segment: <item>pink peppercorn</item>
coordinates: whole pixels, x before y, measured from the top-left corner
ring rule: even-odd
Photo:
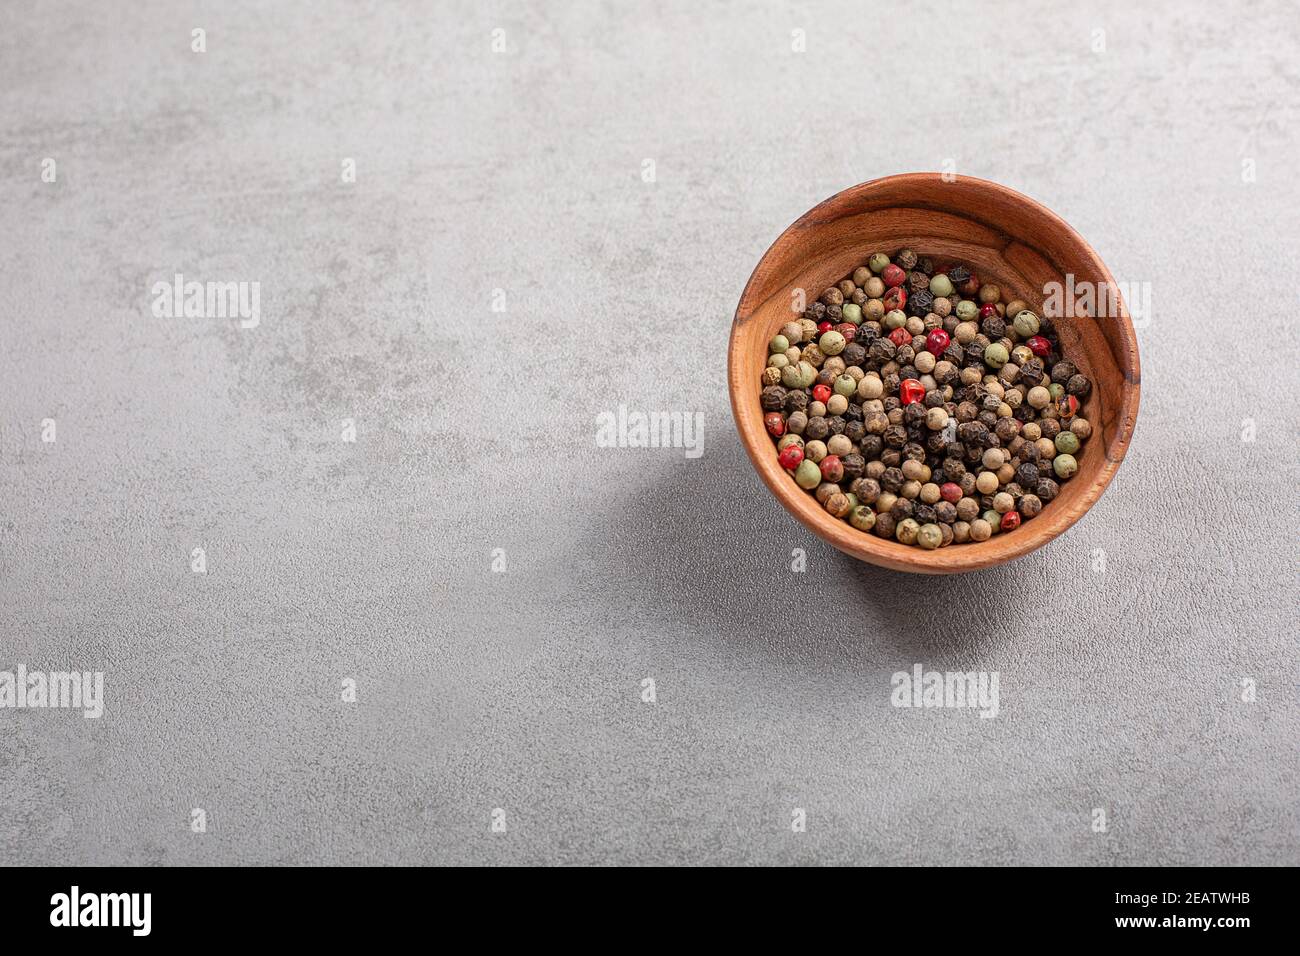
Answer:
[[[833,329],[834,327],[833,323],[828,320],[821,321],[817,327],[819,332],[824,333]]]
[[[897,348],[909,343],[912,341],[912,336],[903,326],[892,331],[888,337],[894,344]]]
[[[961,487],[957,483],[951,482],[945,482],[940,489],[940,494],[942,499],[954,504],[961,500],[963,493]]]
[[[804,455],[803,449],[799,445],[791,444],[782,450],[778,457],[780,465],[784,468],[792,470],[796,468],[803,461]]]
[[[942,355],[948,347],[950,343],[950,334],[943,329],[939,328],[935,328],[929,332],[926,338],[926,350],[937,357]]]
[[[785,434],[786,427],[784,418],[780,412],[772,412],[764,415],[764,421],[767,431],[774,437],[780,437]]]
[[[994,303],[986,303],[979,309],[979,317],[981,320],[992,316],[997,316],[997,310]]]
[[[840,457],[836,455],[827,455],[822,460],[819,466],[824,480],[830,482],[839,482],[843,477],[843,466]]]
[[[832,389],[828,386],[823,384],[815,385],[812,391],[812,396],[814,400],[824,404],[829,400],[832,394]]]
[[[907,300],[907,293],[905,289],[899,286],[888,290],[882,300],[884,306],[887,311],[900,310],[905,307]]]
[[[1003,532],[1011,531],[1018,527],[1021,521],[1021,516],[1017,511],[1011,510],[1004,514],[1000,522],[1000,527]]]
[[[854,341],[858,330],[857,326],[846,322],[834,327],[834,330],[838,332],[844,337],[846,344]]]
[[[1029,338],[1026,342],[1027,346],[1036,357],[1045,358],[1050,354],[1051,348],[1050,343],[1044,336],[1036,335]]]
[[[899,394],[900,402],[905,406],[914,402],[919,402],[924,398],[925,392],[925,387],[921,382],[915,379],[906,379],[901,382],[899,388]]]
[[[899,286],[906,280],[906,273],[900,266],[891,263],[882,270],[880,276],[886,287],[891,288]]]

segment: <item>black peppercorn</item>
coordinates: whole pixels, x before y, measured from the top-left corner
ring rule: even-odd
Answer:
[[[937,455],[943,452],[949,443],[943,431],[936,431],[930,433],[926,438],[926,448]]]
[[[862,453],[867,460],[873,460],[880,456],[883,448],[883,442],[879,435],[871,434],[866,434],[859,441]]]
[[[761,394],[761,406],[766,411],[779,411],[784,407],[788,392],[785,387],[778,385],[764,387]]]
[[[832,434],[842,434],[847,421],[841,416],[831,416],[827,421]]]
[[[912,516],[921,524],[935,523],[937,519],[935,508],[933,506],[922,503],[914,506]]]
[[[955,482],[960,480],[962,476],[967,473],[967,469],[959,457],[950,457],[945,459],[942,468],[943,475],[949,481]]]
[[[901,521],[912,516],[913,510],[913,504],[910,499],[899,497],[894,503],[890,509],[889,514],[893,517],[895,521]]]
[[[909,306],[911,297],[925,291],[928,295],[929,276],[919,271],[912,271],[908,273],[907,280],[909,291]]]
[[[949,268],[946,274],[954,287],[959,286],[968,281],[971,275],[970,271],[965,266],[957,265]]]
[[[925,406],[918,402],[912,402],[904,408],[904,420],[907,425],[915,425],[924,421],[926,417],[926,410]]]
[[[893,260],[895,264],[905,270],[911,270],[915,268],[919,257],[916,252],[905,247],[897,252]]]
[[[928,276],[933,274],[934,270],[933,260],[927,257],[920,257],[915,268]]]
[[[842,457],[841,462],[843,470],[843,480],[848,481],[852,481],[862,476],[866,463],[864,458],[858,454],[850,454]]]
[[[1049,478],[1040,478],[1034,487],[1034,493],[1042,502],[1050,502],[1055,498],[1059,490],[1059,486],[1057,482]]]
[[[887,539],[893,539],[896,525],[894,518],[888,513],[878,514],[873,529],[872,529],[877,536]]]
[[[945,524],[951,524],[956,520],[957,516],[955,504],[946,500],[942,500],[933,505],[933,510],[938,521]]]
[[[869,356],[872,361],[882,364],[889,362],[895,357],[896,346],[888,337],[880,337],[872,340],[869,350]]]
[[[1051,377],[1052,381],[1064,385],[1069,379],[1078,374],[1076,366],[1071,362],[1067,360],[1061,360],[1051,367]]]
[[[865,436],[865,429],[862,421],[858,420],[847,421],[843,433],[852,442],[860,444]]]
[[[979,345],[977,340],[967,345],[964,350],[963,357],[964,364],[969,367],[978,367],[982,369],[984,365],[984,346]]]
[[[827,305],[824,317],[824,321],[830,321],[834,324],[840,324],[843,320],[843,313],[841,305]]]
[[[1089,380],[1081,374],[1075,374],[1069,378],[1065,385],[1065,389],[1068,394],[1082,399],[1090,393],[1091,389],[1091,384]]]
[[[1040,383],[1042,379],[1044,370],[1042,360],[1038,358],[1033,358],[1020,367],[1020,376],[1022,380],[1032,386]]]
[[[934,297],[927,289],[918,289],[910,296],[906,306],[908,314],[918,317],[923,317],[933,309]],[[920,273],[914,273],[913,275],[920,276],[928,286],[928,278]]]
[[[901,425],[891,425],[886,431],[883,436],[886,444],[895,449],[900,449],[905,445],[908,440],[908,435],[906,429]]]
[[[830,426],[825,417],[821,416],[816,416],[809,419],[804,434],[808,440],[824,440],[830,433]]]
[[[846,346],[841,354],[846,366],[861,366],[866,357],[866,348],[858,342],[854,341]]]
[[[881,488],[886,491],[893,493],[897,493],[901,487],[905,479],[901,469],[897,467],[888,467],[881,475],[879,481]]]
[[[819,301],[814,301],[805,311],[804,316],[815,322],[819,322],[824,318],[827,308],[825,304]]]
[[[1004,335],[1006,330],[1006,324],[1003,318],[995,314],[985,318],[981,324],[981,332],[991,340],[1001,339]]]
[[[879,455],[879,461],[887,467],[897,467],[901,464],[902,458],[898,448],[885,448]]]

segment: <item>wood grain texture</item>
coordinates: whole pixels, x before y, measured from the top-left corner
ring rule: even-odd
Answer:
[[[1139,406],[1140,368],[1136,336],[1126,307],[1120,299],[1117,315],[1055,318],[1064,352],[1094,383],[1081,412],[1095,427],[1079,456],[1079,471],[1038,516],[1011,533],[931,551],[880,538],[831,517],[778,466],[774,445],[762,424],[759,378],[767,358],[767,342],[791,317],[795,291],[803,288],[809,301],[864,262],[870,253],[908,247],[942,262],[963,262],[1004,290],[1004,299],[1022,298],[1041,312],[1045,285],[1073,275],[1075,283],[1116,284],[1107,267],[1082,237],[1046,207],[1004,186],[966,176],[946,183],[939,174],[919,173],[885,177],[844,190],[809,211],[780,235],[755,268],[737,306],[730,340],[728,376],[733,413],[744,447],[767,487],[800,522],[839,550],[867,562],[903,571],[942,574],[979,569],[1022,557],[1068,529],[1098,500],[1120,466],[1133,435]]]

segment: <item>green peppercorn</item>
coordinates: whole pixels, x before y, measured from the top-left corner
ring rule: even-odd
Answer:
[[[842,317],[844,321],[857,325],[862,322],[862,313],[861,308],[858,304],[850,303],[846,303],[842,308]]]
[[[868,260],[868,266],[872,272],[878,274],[884,270],[890,263],[889,257],[880,251],[871,255]]]
[[[943,534],[938,524],[928,523],[919,527],[916,536],[916,542],[922,549],[933,550],[939,547],[943,541]]]
[[[859,505],[852,510],[849,514],[849,523],[858,530],[869,531],[873,528],[876,522],[876,514],[869,506],[863,505]]]
[[[1072,454],[1058,454],[1053,460],[1053,468],[1058,478],[1063,480],[1071,478],[1078,471],[1078,465],[1076,460]],[[1068,434],[1064,432],[1060,434]]]
[[[887,328],[891,330],[904,327],[907,322],[907,315],[901,310],[894,309],[888,312],[883,318],[882,324]]]
[[[777,334],[769,341],[769,353],[785,353],[790,346],[790,342],[786,336],[782,334]]]
[[[1056,436],[1054,441],[1058,454],[1063,454],[1072,456],[1076,454],[1080,447],[1080,442],[1078,436],[1071,430],[1062,430]]]
[[[965,322],[974,321],[978,318],[979,312],[979,307],[973,300],[962,300],[956,305],[955,314],[960,322]]]
[[[1000,530],[1001,526],[1001,516],[996,510],[990,509],[983,512],[982,519],[990,525],[993,534],[997,534]]]
[[[845,347],[847,343],[843,335],[839,332],[832,329],[826,332],[819,338],[818,345],[824,355],[831,356],[838,355]]]
[[[1040,321],[1036,314],[1027,309],[1015,314],[1013,321],[1013,327],[1017,335],[1024,340],[1038,334],[1040,327]]]
[[[935,297],[946,297],[952,294],[954,290],[952,283],[947,275],[942,273],[931,277],[929,284],[929,290]]]
[[[1052,382],[1048,387],[1050,397],[1053,403],[1059,400],[1065,393],[1064,386],[1056,382]]]
[[[985,364],[994,369],[999,369],[1008,362],[1010,357],[1007,348],[999,342],[993,342],[985,348],[983,356]]]
[[[795,473],[795,480],[798,485],[806,490],[813,490],[821,483],[822,479],[821,471],[817,463],[806,457],[799,465]]]
[[[844,374],[836,378],[834,382],[833,389],[836,394],[847,397],[853,396],[858,391],[858,381],[852,375]]]
[[[900,542],[904,544],[909,545],[916,543],[920,525],[915,519],[909,517],[898,521],[895,530],[895,538]]]

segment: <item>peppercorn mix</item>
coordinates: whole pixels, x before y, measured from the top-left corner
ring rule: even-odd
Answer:
[[[986,540],[1037,516],[1078,469],[1077,456],[1093,428],[1079,413],[1092,384],[1062,353],[1055,326],[1020,300],[1004,302],[1001,290],[960,264],[936,270],[933,261],[905,248],[891,257],[878,251],[771,338],[760,394],[765,426],[774,441],[780,465],[833,516],[864,532],[927,549]]]

